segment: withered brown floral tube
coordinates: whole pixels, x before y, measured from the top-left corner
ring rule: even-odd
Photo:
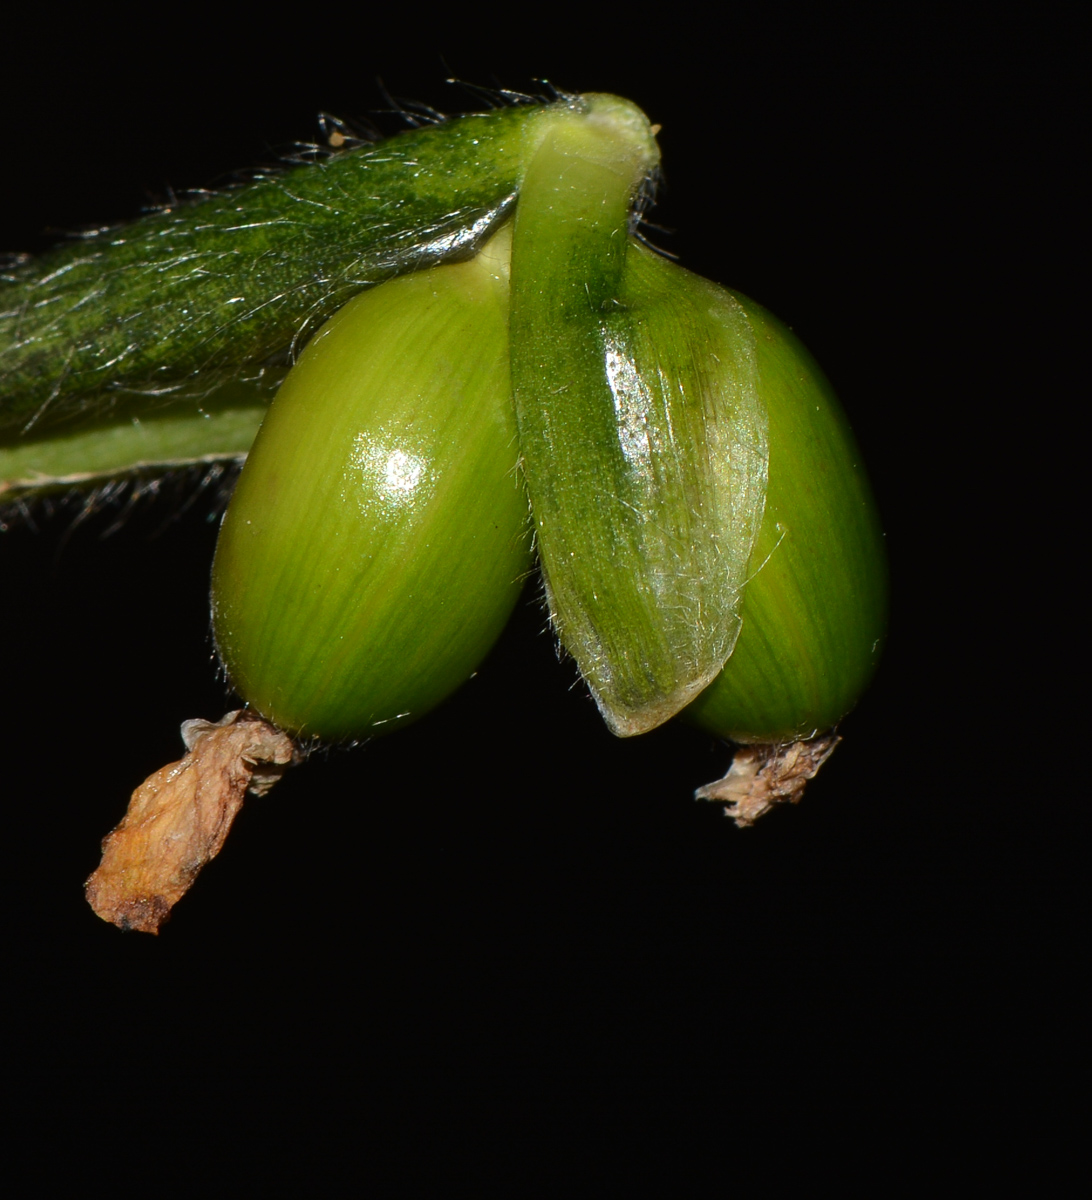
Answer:
[[[247,794],[264,796],[292,762],[295,752],[291,738],[252,713],[236,710],[215,723],[191,719],[181,726],[187,755],[153,774],[134,792],[124,819],[104,840],[102,861],[85,885],[87,900],[98,916],[121,927],[155,934],[206,864],[219,853]]]

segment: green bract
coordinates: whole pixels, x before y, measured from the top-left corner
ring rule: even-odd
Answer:
[[[553,619],[614,733],[639,734],[676,714],[716,677],[734,647],[748,563],[763,510],[766,467],[766,416],[758,395],[753,335],[740,304],[726,292],[661,260],[625,237],[598,231],[552,202],[551,190],[517,214],[513,267],[513,366],[521,444]],[[557,164],[558,187],[569,189],[574,170],[564,159]],[[608,259],[598,243],[613,241]]]
[[[217,643],[235,687],[263,716],[292,733],[338,739],[367,736],[422,715],[469,676],[501,631],[531,564],[527,507],[516,470],[517,448],[508,366],[506,237],[502,234],[468,263],[442,266],[391,281],[349,303],[317,333],[278,393],[248,459],[222,527],[213,570],[212,607]]]

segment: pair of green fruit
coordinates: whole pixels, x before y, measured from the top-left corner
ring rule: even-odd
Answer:
[[[659,158],[652,130],[640,110],[614,97],[593,96],[552,108],[536,126],[514,212],[469,260],[434,266],[382,283],[348,303],[315,334],[278,392],[248,458],[222,528],[213,570],[212,609],[218,647],[234,685],[254,710],[292,734],[338,740],[372,736],[423,715],[472,674],[503,628],[533,563],[527,495],[552,621],[615,733],[643,733],[680,712],[718,735],[750,743],[792,743],[829,730],[853,707],[873,672],[886,616],[882,532],[851,434],[827,381],[798,340],[761,307],[657,257],[629,235],[634,200]]]

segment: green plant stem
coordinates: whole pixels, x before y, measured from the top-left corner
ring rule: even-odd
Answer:
[[[127,226],[102,231],[0,274],[0,437],[37,433],[89,416],[100,420],[136,396],[147,409],[177,394],[206,395],[213,385],[270,363],[287,364],[313,331],[353,295],[391,277],[471,254],[511,209],[528,163],[553,116],[583,110],[586,102],[575,96],[550,105],[516,107],[453,120],[279,173],[227,191],[161,209]]]

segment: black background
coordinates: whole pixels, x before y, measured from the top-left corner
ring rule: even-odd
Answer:
[[[737,1104],[757,1079],[818,1120],[832,1094],[914,1094],[922,1105],[1008,1098],[1035,1072],[1053,1073],[1076,886],[1067,855],[1074,796],[1043,784],[1043,748],[1065,725],[1037,665],[1051,656],[1029,610],[1045,555],[1016,462],[1037,455],[1035,425],[1017,424],[1013,403],[1045,407],[1051,392],[1021,392],[1049,296],[1047,204],[1066,148],[1056,118],[1072,100],[1050,19],[915,8],[913,18],[826,14],[803,20],[789,9],[701,16],[682,5],[643,28],[587,14],[540,12],[517,38],[495,12],[436,22],[423,12],[385,23],[346,9],[235,24],[223,10],[143,17],[99,10],[60,22],[30,17],[12,34],[0,108],[4,153],[0,249],[40,251],[63,230],[126,219],[173,189],[214,184],[316,134],[316,112],[365,117],[387,106],[380,88],[454,112],[477,106],[445,77],[528,90],[541,75],[565,88],[629,95],[660,124],[667,187],[652,218],[674,231],[654,236],[687,267],[756,297],[794,327],[833,379],[858,435],[888,530],[894,598],[887,655],[875,684],[843,729],[845,741],[801,804],[742,833],[691,792],[725,770],[730,752],[703,734],[672,726],[631,742],[613,740],[552,643],[531,593],[477,678],[420,725],[364,749],[313,761],[245,810],[225,847],[157,939],[108,928],[83,903],[81,885],[134,785],[180,752],[178,723],[228,706],[210,655],[206,582],[217,530],[202,499],[180,516],[171,498],[142,507],[111,535],[109,513],[74,529],[68,513],[0,538],[5,774],[4,954],[15,1004],[8,1051],[38,1071],[237,1072],[320,1066],[462,1089],[510,1072],[518,1096],[563,1073],[678,1079],[705,1069]]]

